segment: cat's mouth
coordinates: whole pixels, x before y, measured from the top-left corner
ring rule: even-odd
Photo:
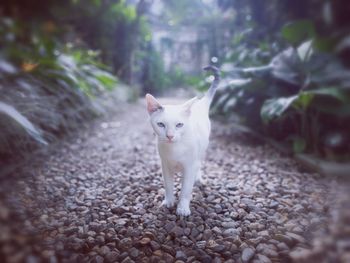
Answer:
[[[164,139],[163,138],[162,142],[170,144],[175,143],[175,141],[174,140]]]

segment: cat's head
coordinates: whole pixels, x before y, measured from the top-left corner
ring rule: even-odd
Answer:
[[[196,97],[182,104],[178,105],[161,105],[152,95],[148,94],[146,96],[147,109],[150,116],[150,120],[154,131],[157,135],[160,141],[170,143],[180,142],[184,135],[189,128],[189,118],[191,114],[191,108],[196,101],[198,101]]]

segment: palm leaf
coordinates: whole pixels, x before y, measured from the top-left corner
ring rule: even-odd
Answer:
[[[12,106],[6,103],[0,101],[0,114],[3,114],[15,122],[27,132],[27,134],[40,143],[47,145],[47,143],[43,137],[40,131],[34,127],[34,125],[24,116],[19,112]]]

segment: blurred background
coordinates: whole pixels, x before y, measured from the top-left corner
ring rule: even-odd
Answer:
[[[343,0],[322,1],[280,0],[263,1],[255,0],[109,0],[2,0],[0,7],[0,165],[15,163],[34,150],[55,142],[64,135],[83,128],[85,122],[103,113],[113,111],[113,99],[133,101],[148,92],[160,96],[175,96],[179,94],[193,94],[207,89],[212,77],[203,74],[202,67],[210,63],[221,68],[223,79],[213,105],[213,114],[247,127],[252,127],[257,132],[278,141],[289,150],[298,153],[310,153],[320,158],[340,162],[349,161],[350,155],[350,73],[350,35],[349,26],[350,2]]]

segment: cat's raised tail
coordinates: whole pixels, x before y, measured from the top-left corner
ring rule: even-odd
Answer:
[[[215,94],[215,93],[220,81],[220,71],[217,67],[210,65],[203,68],[203,69],[207,71],[211,71],[214,75],[214,79],[212,83],[205,96],[207,96],[210,102],[212,100]]]

